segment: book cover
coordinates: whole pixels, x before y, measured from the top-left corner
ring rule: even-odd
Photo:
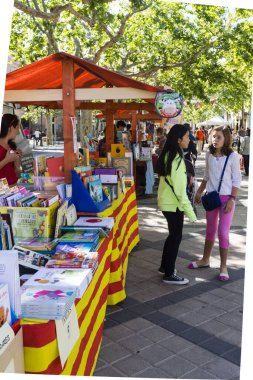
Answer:
[[[66,198],[66,184],[64,183],[62,184],[60,184],[56,186],[56,188],[61,199],[63,202]]]
[[[39,287],[50,290],[55,290],[60,289],[64,291],[71,289],[74,289],[76,292],[76,298],[81,298],[83,294],[87,288],[92,278],[92,271],[89,269],[71,269],[49,268],[42,268],[23,284],[23,288],[30,288]]]
[[[95,146],[93,138],[91,134],[86,134],[88,135],[84,137],[86,146],[89,150],[90,152],[94,152],[95,150]]]
[[[97,217],[79,217],[75,223],[74,222],[74,226],[95,227],[104,227],[109,229],[110,230],[113,228],[114,224],[114,218],[112,217],[107,217],[103,218]]]
[[[61,205],[57,211],[56,223],[55,228],[55,238],[57,238],[61,236],[61,227],[65,225],[66,223],[66,215],[68,207],[68,200],[65,200],[62,205]]]
[[[122,176],[130,176],[131,174],[131,158],[129,157],[112,157],[112,164],[117,170],[122,172]]]
[[[64,156],[57,156],[59,157],[55,157],[47,158],[46,163],[49,176],[54,177],[63,177],[64,175]]]
[[[44,155],[39,155],[34,158],[34,175],[37,176],[44,176],[47,170],[46,160],[46,156]]]
[[[54,255],[53,254],[52,259],[57,259],[72,258],[78,256],[82,257],[83,256],[87,253],[92,251],[95,252],[99,242],[94,242],[96,243],[59,243],[56,248]],[[67,255],[62,255],[62,254],[66,254]]]
[[[76,242],[85,243],[83,242],[92,243],[97,242],[97,241],[99,237],[99,231],[97,230],[90,231],[86,230],[73,230],[75,231],[70,231],[65,233],[62,237],[58,239],[60,243],[61,242]]]
[[[45,267],[45,266],[49,260],[49,257],[45,255],[17,245],[15,245],[14,248],[18,253],[18,261],[19,265],[38,270],[41,267]]]
[[[11,249],[13,247],[14,243],[14,237],[12,227],[11,218],[9,213],[1,213],[1,217],[3,221],[7,223],[9,227],[10,233],[11,244],[11,248],[8,249]]]
[[[97,167],[95,168],[94,169],[94,174],[99,175],[103,174],[108,175],[115,175],[117,174],[116,169],[117,168],[111,167]]]
[[[117,179],[117,174],[113,175],[105,174],[100,174],[100,179],[102,184],[117,184],[117,183],[118,177]]]
[[[11,316],[10,303],[8,286],[9,285],[1,283],[3,284],[0,284],[0,329],[3,325],[3,324],[7,322],[10,326],[11,324]]]
[[[74,223],[77,219],[77,215],[76,208],[74,204],[72,204],[67,208],[66,213],[66,221],[67,225],[73,225]]]
[[[103,195],[102,188],[102,184],[100,179],[98,179],[88,183],[89,191],[90,195],[94,202],[98,203],[99,202],[103,201]]]

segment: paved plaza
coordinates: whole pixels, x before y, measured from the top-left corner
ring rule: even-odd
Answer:
[[[200,259],[205,239],[205,220],[204,211],[200,205],[197,209],[198,215],[198,222],[193,224],[186,221],[184,228],[183,240],[181,244],[176,266],[178,273],[191,280],[189,285],[179,286],[164,284],[158,271],[164,241],[167,235],[167,224],[161,212],[157,210],[156,196],[138,200],[138,209],[141,243],[130,255],[126,283],[127,300],[117,305],[108,307],[105,324],[102,344],[94,376],[153,378],[224,379],[238,379],[240,370],[240,354],[243,307],[244,269],[246,234],[247,200],[248,179],[244,176],[231,230],[229,265],[230,282],[222,283],[216,279],[219,273],[219,260],[218,243],[215,244],[210,268],[191,270],[187,268],[188,261]],[[199,183],[202,177],[204,165],[204,153],[196,162],[196,175]]]

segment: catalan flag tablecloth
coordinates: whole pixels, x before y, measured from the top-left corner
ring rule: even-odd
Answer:
[[[23,329],[25,368],[26,373],[73,375],[91,376],[93,374],[96,364],[102,339],[103,327],[107,304],[115,304],[123,300],[126,296],[124,287],[125,283],[128,260],[128,255],[136,244],[139,242],[139,235],[135,187],[132,186],[114,202],[111,208],[99,214],[100,217],[113,216],[115,220],[115,224],[113,229],[107,238],[103,240],[99,248],[99,265],[88,288],[82,298],[76,301],[76,307],[80,331],[80,336],[74,347],[63,368],[60,361],[56,333],[55,321],[48,321],[25,319],[21,320],[21,324]]]

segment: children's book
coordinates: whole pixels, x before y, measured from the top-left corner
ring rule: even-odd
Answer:
[[[71,225],[73,226],[64,226],[60,227],[60,229],[63,233],[69,231],[78,231],[83,230],[90,231],[97,230],[99,232],[99,236],[100,238],[104,238],[108,236],[108,232],[106,228],[95,227],[89,226],[84,227],[82,226],[77,226]]]
[[[49,260],[47,264],[46,265],[47,268],[82,268],[83,259],[76,257],[78,258],[66,259],[61,259],[55,260],[53,259]]]
[[[97,230],[93,230],[91,231],[87,230],[83,229],[85,230],[75,230],[67,232],[57,240],[59,240],[59,242],[66,242],[64,243],[71,242],[78,242],[82,243],[86,242],[91,243],[97,242],[97,241],[99,237],[99,231]]]
[[[47,170],[46,160],[46,156],[44,155],[39,155],[34,158],[34,175],[37,176],[45,176],[45,174]]]
[[[77,256],[84,256],[86,253],[91,252],[96,252],[99,244],[99,242],[94,243],[67,243],[69,244],[63,243],[59,243],[56,248],[54,255],[53,254],[52,259],[56,259],[71,258]],[[66,254],[68,255],[63,255],[61,254]]]
[[[10,303],[8,285],[3,283],[1,284],[0,285],[0,329],[3,325],[3,324],[7,322],[10,326],[11,324],[11,314]]]
[[[103,197],[102,184],[100,179],[98,179],[88,183],[89,189],[89,191],[90,195],[94,202],[98,203],[102,201],[103,201]]]
[[[27,249],[38,251],[49,251],[53,250],[56,246],[58,241],[53,238],[39,237],[36,238],[27,238],[22,240],[18,240],[18,245]]]
[[[57,185],[56,188],[61,199],[63,202],[66,198],[66,184],[64,183]]]
[[[67,208],[66,213],[66,224],[69,225],[73,225],[74,223],[77,219],[77,215],[76,208],[74,204],[72,204]]]
[[[49,257],[45,255],[25,248],[17,245],[15,245],[14,248],[18,253],[18,261],[19,265],[38,270],[41,267],[45,267],[45,266],[49,260]]]
[[[112,157],[112,166],[114,166],[117,170],[122,172],[122,176],[127,176],[131,175],[131,158],[129,157]]]
[[[111,144],[111,157],[124,157],[125,155],[125,146],[122,144]]]
[[[74,289],[76,293],[76,298],[81,298],[88,286],[92,278],[92,273],[91,269],[71,269],[49,268],[41,268],[38,272],[33,275],[28,281],[24,283],[23,288],[32,288],[39,287],[43,289],[52,290],[56,290],[60,289],[62,291],[69,291],[70,289]]]

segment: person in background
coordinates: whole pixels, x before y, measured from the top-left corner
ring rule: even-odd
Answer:
[[[192,133],[192,135],[194,138],[194,140],[191,136],[191,132],[190,124],[188,123],[183,124],[187,126],[190,128],[189,131],[189,137],[190,139],[189,144],[187,148],[183,149],[184,154],[184,158],[188,160],[193,163],[194,166],[197,158],[197,153],[196,144],[193,142],[196,141],[196,140],[194,136]]]
[[[236,199],[239,191],[241,181],[240,164],[239,156],[232,148],[232,137],[228,128],[220,126],[213,128],[212,137],[212,143],[209,147],[209,151],[206,154],[206,164],[204,177],[198,190],[195,196],[195,202],[200,204],[202,192],[206,189],[207,192],[217,191],[219,186],[220,179],[227,156],[229,156],[225,170],[221,186],[220,193],[221,206],[211,211],[206,211],[206,235],[203,256],[200,260],[189,263],[188,268],[195,269],[209,267],[211,253],[214,245],[217,229],[218,229],[220,260],[220,273],[218,277],[219,281],[225,281],[229,280],[229,276],[227,268],[227,261],[229,245],[229,234],[234,212]]]
[[[175,264],[177,257],[180,244],[182,239],[182,235],[184,219],[184,213],[188,217],[191,222],[195,221],[196,217],[186,191],[187,182],[186,167],[183,155],[183,149],[187,148],[189,143],[189,126],[176,123],[170,130],[167,136],[167,139],[162,152],[157,161],[156,171],[160,177],[158,191],[158,206],[167,220],[169,233],[164,245],[160,268],[158,269],[159,273],[163,274],[163,283],[182,285],[189,283],[188,279],[178,276],[175,271]]]
[[[40,132],[37,128],[34,133],[35,138],[36,142],[36,145],[38,145],[40,141],[41,135],[41,130]]]
[[[203,129],[204,128],[201,128],[197,129],[197,130],[195,134],[196,140],[197,138],[197,149],[198,155],[202,155],[201,154],[203,147],[203,145],[205,137],[205,133]]]
[[[156,131],[157,131],[157,142],[159,145],[158,150],[157,148],[155,152],[159,157],[161,153],[166,142],[166,130],[162,129],[164,128],[159,127]]]
[[[29,137],[29,131],[27,127],[25,127],[23,131],[24,135],[26,138],[27,140]]]
[[[247,129],[246,131],[246,135],[243,139],[241,143],[241,151],[240,151],[243,157],[244,162],[245,174],[247,177],[249,174],[249,168],[250,150],[250,129]]]
[[[241,145],[241,143],[246,134],[245,128],[244,127],[240,127],[240,128],[238,132],[238,153],[240,153]]]
[[[107,156],[106,151],[106,127],[104,127],[103,133],[103,137],[99,139],[98,143],[98,147],[99,157],[105,157]]]
[[[22,154],[21,150],[17,149],[17,145],[14,141],[19,132],[19,127],[20,123],[18,117],[15,115],[6,113],[2,117],[1,123],[0,140],[0,178],[6,178],[10,186],[16,184],[21,173],[20,166],[20,158]]]

